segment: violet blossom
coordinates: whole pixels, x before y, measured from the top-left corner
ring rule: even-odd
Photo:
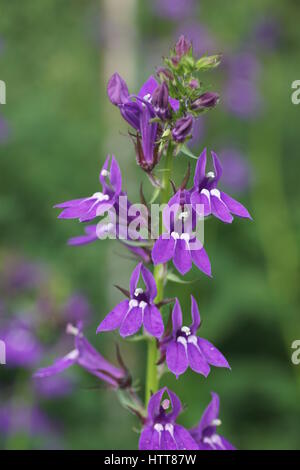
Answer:
[[[182,410],[182,405],[177,395],[166,387],[163,387],[150,398],[148,405],[148,414],[139,441],[139,450],[197,450],[198,446],[187,430],[182,426],[177,424],[176,420],[179,414]],[[166,393],[169,398],[163,398]]]
[[[114,204],[121,192],[122,180],[120,168],[113,154],[112,157],[108,156],[102,168],[99,176],[100,182],[102,185],[102,192],[96,192],[90,197],[72,200],[56,205],[53,207],[64,209],[57,218],[68,219],[78,218],[80,222],[84,222],[89,221],[107,212]]]
[[[228,362],[218,349],[207,340],[196,335],[198,329],[200,325],[200,316],[196,300],[191,295],[191,307],[192,323],[189,327],[183,325],[182,313],[179,301],[176,299],[172,314],[172,318],[173,330],[170,336],[163,340],[162,346],[165,351],[166,357],[166,362],[169,369],[177,378],[186,371],[189,366],[192,370],[207,377],[210,371],[210,366],[230,368]]]
[[[67,333],[75,335],[75,348],[65,356],[57,360],[50,366],[37,370],[34,375],[34,378],[47,378],[61,372],[75,364],[77,364],[91,374],[97,377],[105,382],[113,388],[124,388],[129,385],[130,378],[125,370],[116,367],[106,360],[88,341],[84,336],[82,332],[82,325],[78,324],[76,327],[69,324],[67,327]]]
[[[212,392],[212,399],[211,401],[205,410],[199,423],[197,426],[190,430],[192,436],[199,445],[199,450],[235,450],[235,447],[226,439],[222,436],[217,433],[217,427],[221,425],[221,421],[219,419],[219,397],[216,393]]]
[[[247,218],[252,219],[247,209],[240,203],[228,195],[224,192],[220,191],[217,187],[222,174],[222,167],[217,155],[213,152],[211,152],[214,167],[214,171],[206,172],[206,168],[207,154],[205,148],[198,159],[195,171],[194,180],[194,188],[191,195],[191,202],[197,211],[197,206],[204,206],[204,215],[206,216],[213,215],[226,223],[231,223],[233,220],[233,215],[243,218]]]
[[[164,327],[161,315],[159,310],[153,301],[157,295],[157,287],[152,273],[140,263],[139,263],[132,273],[130,280],[130,296],[129,300],[125,300],[120,303],[106,316],[97,329],[97,333],[105,331],[110,331],[118,329],[122,337],[126,337],[135,334],[143,325],[148,333],[155,337],[160,338],[164,331]],[[140,275],[142,276],[146,289],[144,290],[138,286]]]

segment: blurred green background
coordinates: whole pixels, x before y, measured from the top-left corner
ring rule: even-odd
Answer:
[[[136,166],[133,148],[117,109],[111,106],[106,96],[106,83],[111,73],[118,70],[136,92],[182,31],[191,33],[199,49],[224,53],[225,63],[219,70],[204,77],[222,96],[236,77],[229,59],[245,52],[255,59],[255,71],[249,73],[250,89],[255,88],[255,109],[232,110],[224,97],[216,110],[204,116],[203,129],[192,150],[197,154],[205,146],[218,152],[225,148],[235,148],[247,164],[250,180],[241,188],[228,190],[249,208],[254,218],[253,223],[237,220],[229,227],[212,219],[205,226],[206,248],[212,263],[214,277],[211,281],[195,271],[188,277],[198,281],[187,285],[170,284],[167,295],[177,294],[188,315],[190,306],[189,294],[193,293],[198,301],[203,322],[201,334],[216,344],[229,360],[232,370],[214,369],[206,380],[190,371],[177,381],[170,373],[163,376],[162,383],[170,386],[187,406],[180,419],[181,423],[191,427],[199,419],[210,398],[210,391],[216,391],[221,397],[222,433],[240,449],[300,449],[300,367],[291,363],[291,343],[300,336],[299,297],[299,248],[300,228],[298,130],[300,108],[291,103],[291,83],[299,77],[299,1],[276,2],[269,0],[194,1],[179,14],[167,1],[133,0],[42,0],[0,0],[0,77],[7,85],[7,104],[0,107],[0,225],[1,260],[8,251],[48,265],[56,297],[63,299],[72,291],[80,291],[88,297],[94,312],[88,331],[89,340],[107,357],[114,359],[114,345],[118,335],[110,334],[95,337],[95,330],[100,321],[121,296],[112,289],[114,283],[126,286],[134,264],[117,242],[105,241],[78,248],[66,246],[67,239],[81,233],[82,228],[74,221],[59,221],[53,204],[98,191],[98,174],[107,152],[115,153],[121,167],[125,186],[132,201],[138,200],[139,181],[146,178]],[[76,368],[69,373],[77,378],[78,385],[67,396],[42,402],[41,407],[60,427],[60,448],[113,449],[136,448],[138,436],[134,430],[136,419],[121,408],[115,396],[82,371]],[[144,381],[145,345],[120,341],[124,357],[140,384],[142,394]],[[1,437],[2,447],[46,447],[47,441],[38,442]],[[261,38],[257,27],[263,22],[272,23],[271,32]],[[177,183],[187,164],[185,156],[177,161]],[[8,380],[4,366],[0,366],[0,382]]]

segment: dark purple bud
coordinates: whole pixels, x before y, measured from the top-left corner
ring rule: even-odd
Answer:
[[[164,81],[163,83],[157,86],[152,95],[152,104],[154,108],[155,113],[163,120],[168,119],[170,116],[169,101],[169,92],[168,87]]]
[[[128,87],[127,87],[126,83],[118,73],[114,73],[109,80],[107,87],[107,93],[110,100],[112,104],[116,105],[120,105],[125,103],[128,101],[129,93]]]
[[[181,143],[185,141],[185,139],[191,135],[193,124],[193,120],[192,116],[188,115],[188,116],[181,118],[180,119],[176,121],[174,129],[172,131],[172,135],[174,140]]]
[[[178,57],[180,58],[188,53],[192,46],[191,42],[183,35],[181,35],[178,40],[175,46],[175,50]]]
[[[171,61],[174,67],[177,67],[179,65],[180,59],[178,56],[175,56],[171,58]]]
[[[157,74],[162,81],[164,80],[168,80],[172,81],[174,78],[173,74],[172,73],[169,69],[163,67],[159,67],[157,70]]]
[[[193,102],[191,104],[191,109],[195,111],[202,110],[206,108],[211,108],[215,106],[216,106],[219,101],[219,96],[217,93],[211,92],[206,92],[201,95]]]

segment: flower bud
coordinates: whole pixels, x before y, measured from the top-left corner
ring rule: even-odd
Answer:
[[[159,67],[157,70],[157,74],[162,81],[164,80],[168,81],[168,80],[172,81],[174,78],[173,74],[172,73],[169,69],[163,67]]]
[[[154,110],[157,115],[162,119],[164,120],[169,118],[170,116],[169,101],[169,94],[168,87],[164,81],[162,84],[157,86],[152,95],[152,105],[154,106]]]
[[[125,82],[122,78],[118,73],[114,73],[109,80],[107,87],[107,93],[111,103],[117,106],[126,103],[128,100],[129,95],[129,91],[127,86]]]
[[[191,109],[195,111],[199,111],[207,108],[211,108],[217,105],[217,104],[219,100],[219,96],[217,93],[211,92],[206,92],[201,95],[194,101],[191,104]]]
[[[200,85],[198,80],[196,79],[191,79],[189,83],[189,87],[192,89],[195,89],[199,88]]]
[[[175,46],[175,50],[178,57],[180,58],[188,53],[192,46],[191,42],[183,35],[181,35],[178,40]]]
[[[176,121],[175,126],[172,131],[172,136],[175,141],[181,143],[185,141],[185,139],[191,135],[193,124],[193,120],[192,116],[188,115],[188,116],[181,118]]]

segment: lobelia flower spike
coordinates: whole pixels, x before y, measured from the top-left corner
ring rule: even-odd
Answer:
[[[182,406],[180,401],[176,394],[170,391],[166,386],[154,394],[150,399],[148,405],[148,415],[141,434],[139,442],[139,450],[195,450],[199,448],[197,444],[186,429],[180,425],[176,424],[176,420],[179,414],[182,410]],[[168,394],[168,398],[164,398],[164,394]]]
[[[172,318],[173,330],[171,335],[162,342],[162,349],[165,349],[166,357],[166,362],[169,369],[177,378],[186,371],[189,366],[194,371],[207,377],[210,372],[210,366],[230,368],[227,361],[217,348],[206,339],[196,336],[196,332],[200,325],[200,316],[196,300],[191,295],[191,306],[192,324],[188,327],[182,325],[182,313],[179,301],[176,299],[172,314]]]
[[[190,430],[192,436],[199,446],[199,450],[236,450],[234,446],[222,436],[217,433],[217,427],[222,424],[219,418],[219,397],[216,393],[212,392],[212,399],[211,401],[205,410],[199,423],[197,426]]]
[[[75,335],[75,348],[65,356],[57,360],[50,366],[37,370],[34,375],[34,378],[47,378],[63,371],[76,363],[93,375],[104,381],[113,388],[125,388],[131,385],[131,378],[127,370],[118,368],[110,363],[92,346],[84,336],[82,332],[82,324],[78,323],[76,327],[70,324],[67,327],[67,333]]]
[[[162,336],[164,329],[162,318],[159,310],[154,303],[154,300],[157,295],[157,287],[152,273],[140,263],[139,263],[132,273],[130,280],[130,299],[123,301],[119,304],[106,316],[97,329],[97,333],[105,331],[111,331],[119,328],[120,336],[125,337],[135,334],[143,325],[149,334],[157,338]],[[145,291],[137,286],[141,275],[147,289]]]
[[[202,272],[211,277],[211,265],[207,254],[200,241],[196,237],[188,220],[189,217],[193,217],[193,214],[187,214],[184,209],[190,206],[190,193],[186,190],[179,190],[170,200],[163,212],[164,225],[168,231],[160,236],[156,241],[152,250],[152,259],[155,265],[169,262],[172,258],[175,268],[184,276],[192,267],[193,262]],[[175,222],[169,218],[170,209],[178,208],[177,220],[182,219],[182,226],[178,226]]]
[[[68,219],[79,219],[80,222],[87,222],[103,214],[113,206],[121,192],[122,180],[120,168],[113,154],[112,157],[108,156],[101,170],[99,177],[100,182],[102,185],[102,192],[96,192],[90,197],[72,200],[56,205],[53,207],[64,209],[57,218]]]
[[[231,223],[233,220],[233,215],[243,218],[247,218],[252,219],[247,209],[242,204],[235,200],[225,193],[216,188],[217,186],[222,174],[222,167],[217,155],[213,152],[211,152],[214,168],[214,172],[205,173],[206,169],[207,153],[205,148],[197,162],[194,178],[194,187],[191,194],[191,202],[196,211],[197,210],[196,206],[204,206],[204,216],[213,215],[226,223]]]

